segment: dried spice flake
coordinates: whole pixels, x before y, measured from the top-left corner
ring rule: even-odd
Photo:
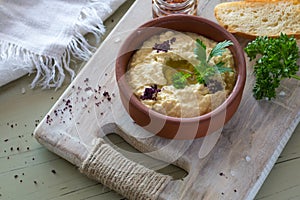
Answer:
[[[176,39],[174,36],[172,39],[164,41],[165,42],[159,43],[155,43],[153,48],[152,49],[157,51],[158,54],[160,51],[163,52],[168,52],[171,48],[171,44],[173,44],[176,40]]]
[[[208,88],[211,93],[215,93],[219,91],[222,91],[223,90],[223,86],[221,82],[220,81],[211,79],[212,80],[208,80],[206,84]]]
[[[144,93],[140,98],[140,99],[145,100],[156,100],[158,92],[162,91],[161,90],[160,88],[159,90],[156,84],[154,85],[149,88],[145,88]]]

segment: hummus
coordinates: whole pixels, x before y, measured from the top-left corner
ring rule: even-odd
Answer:
[[[135,94],[144,105],[158,112],[169,116],[183,118],[194,117],[208,113],[223,103],[231,92],[236,82],[236,76],[233,57],[231,53],[228,49],[220,56],[213,57],[208,63],[213,66],[222,60],[224,67],[231,68],[233,71],[222,73],[215,73],[206,83],[200,83],[193,77],[188,78],[187,84],[182,88],[176,88],[172,83],[172,76],[179,71],[182,72],[187,72],[191,74],[195,72],[194,66],[200,62],[194,52],[196,45],[196,39],[201,40],[206,47],[206,55],[208,55],[212,49],[217,43],[200,35],[193,33],[188,33],[168,31],[152,37],[143,43],[142,47],[135,52],[130,63],[126,77]],[[150,92],[150,98],[146,95]]]

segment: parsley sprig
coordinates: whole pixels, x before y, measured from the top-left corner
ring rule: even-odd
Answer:
[[[299,66],[297,64],[297,60],[299,57],[299,51],[295,37],[289,37],[285,34],[281,34],[279,38],[269,38],[266,36],[262,36],[258,37],[247,45],[245,49],[244,49],[251,61],[257,58],[256,62],[254,66],[254,72],[256,79],[255,84],[253,88],[253,93],[254,97],[258,100],[265,98],[271,99],[276,97],[276,90],[280,85],[281,80],[288,78],[294,78],[300,80],[300,77],[296,75],[297,71],[299,70]]]
[[[219,62],[215,65],[211,66],[209,63],[212,58],[216,56],[220,56],[224,53],[226,48],[231,45],[233,45],[234,44],[230,41],[225,40],[225,41],[218,43],[211,51],[208,56],[207,58],[206,53],[206,47],[202,41],[198,39],[196,41],[196,47],[194,51],[195,55],[196,55],[198,60],[200,61],[198,65],[194,66],[195,68],[197,79],[200,84],[205,84],[208,79],[214,75],[214,74],[219,73],[231,72],[232,70],[231,68],[225,67],[224,66],[224,62]]]
[[[182,72],[178,72],[174,74],[172,78],[172,81],[175,88],[179,89],[183,89],[187,84],[187,80],[190,76],[191,78],[191,74]]]
[[[196,40],[196,48],[194,49],[194,53],[199,61],[199,64],[194,66],[195,71],[194,74],[196,77],[198,83],[203,84],[207,84],[207,81],[213,76],[217,73],[233,72],[232,71],[232,69],[224,66],[226,64],[223,62],[218,62],[217,64],[213,65],[209,63],[212,58],[216,56],[220,56],[225,52],[226,48],[234,44],[230,41],[225,40],[225,41],[217,43],[217,44],[211,51],[207,57],[206,52],[206,46],[201,40],[197,39]],[[187,78],[191,77],[193,75],[181,72],[178,72],[173,75],[172,81],[173,79],[173,84],[175,88],[180,89],[184,88],[187,83]]]

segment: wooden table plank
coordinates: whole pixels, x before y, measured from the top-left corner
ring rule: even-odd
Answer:
[[[122,197],[96,182],[89,179],[78,172],[77,168],[46,149],[38,143],[32,135],[36,126],[69,85],[68,81],[57,91],[52,90],[30,89],[30,84],[35,75],[23,77],[4,86],[0,87],[0,199],[7,200],[17,200],[21,199],[28,200],[39,199],[43,200],[50,199],[62,199],[69,200],[71,196],[74,199],[99,199],[103,195],[103,199],[121,199]],[[105,38],[135,0],[128,0],[125,4],[118,9],[116,13],[106,20],[105,24],[107,29]],[[83,67],[85,63],[75,63],[76,71],[79,72]],[[55,169],[56,175],[51,171]]]

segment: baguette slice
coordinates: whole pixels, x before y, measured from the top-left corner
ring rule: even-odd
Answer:
[[[220,25],[227,29],[229,32],[246,37],[250,38],[254,38],[258,36],[262,36],[277,37],[282,33],[289,35],[293,35],[297,38],[300,38],[300,5],[299,0],[287,0],[283,1],[277,0],[248,0],[246,1],[228,2],[219,4],[215,7],[214,12],[216,18]]]

